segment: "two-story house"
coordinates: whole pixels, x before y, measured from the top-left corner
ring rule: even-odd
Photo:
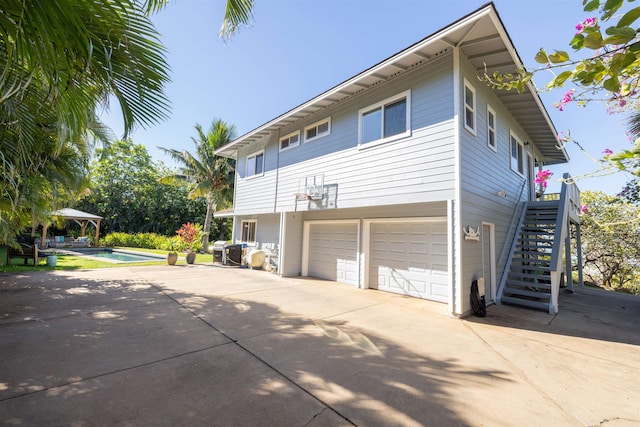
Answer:
[[[575,208],[577,192],[565,183],[560,209],[558,199],[544,213],[536,201],[534,177],[538,167],[568,162],[568,156],[557,140],[557,133],[532,84],[522,93],[493,90],[478,78],[486,71],[514,72],[523,66],[492,3],[253,130],[218,150],[217,154],[237,159],[233,215],[233,240],[277,253],[276,264],[279,275],[323,278],[358,287],[394,292],[446,303],[455,316],[469,313],[471,281],[481,279],[487,302],[520,298],[526,304],[557,312],[557,293],[569,221],[578,222]],[[552,223],[543,231],[544,224],[526,224],[537,217]],[[548,246],[523,246],[526,239]],[[529,226],[529,236],[521,236]]]

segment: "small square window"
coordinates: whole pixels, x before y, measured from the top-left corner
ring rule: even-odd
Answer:
[[[362,145],[374,142],[383,142],[409,135],[410,129],[409,116],[410,118],[410,91],[406,91],[400,95],[390,98],[359,111],[359,144]]]
[[[476,135],[476,93],[474,87],[470,85],[468,81],[465,78],[464,83],[464,125],[466,129],[474,135]]]
[[[256,241],[256,236],[257,220],[243,220],[241,226],[242,230],[241,231],[241,238],[242,242],[253,243]]]
[[[258,175],[262,175],[264,172],[264,150],[250,155],[246,157],[246,176],[249,177]]]
[[[331,122],[330,117],[319,122],[313,124],[305,128],[304,132],[305,138],[305,143],[326,136],[330,134],[330,124]]]
[[[298,131],[293,133],[292,133],[285,136],[280,139],[280,149],[281,151],[298,146],[300,142],[300,132]]]
[[[495,112],[490,108],[492,107],[487,106],[487,144],[492,150],[496,151],[497,149],[496,117]]]

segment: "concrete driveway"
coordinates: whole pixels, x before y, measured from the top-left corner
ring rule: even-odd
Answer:
[[[561,297],[559,316],[507,306],[489,307],[487,318],[454,319],[447,314],[445,305],[372,290],[360,290],[333,282],[295,278],[283,279],[266,272],[197,265],[193,266],[140,267],[0,275],[0,422],[5,425],[52,426],[130,425],[135,426],[389,426],[393,425],[464,426],[623,426],[640,425],[640,298],[585,289]]]

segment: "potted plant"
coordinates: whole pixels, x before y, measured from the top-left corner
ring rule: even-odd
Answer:
[[[178,243],[175,238],[171,238],[170,240],[169,238],[169,251],[167,254],[167,263],[170,265],[175,265],[177,261],[178,257],[177,250],[177,243]]]
[[[195,260],[196,255],[192,248],[193,248],[193,244],[198,238],[200,233],[195,225],[188,222],[183,224],[180,229],[176,231],[179,236],[188,249],[186,256],[186,260],[188,264],[193,264]]]

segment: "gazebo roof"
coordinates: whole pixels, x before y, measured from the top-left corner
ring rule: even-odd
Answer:
[[[62,209],[51,212],[51,216],[59,216],[71,220],[87,220],[92,221],[99,220],[103,219],[103,217],[95,215],[75,209],[67,208]]]

